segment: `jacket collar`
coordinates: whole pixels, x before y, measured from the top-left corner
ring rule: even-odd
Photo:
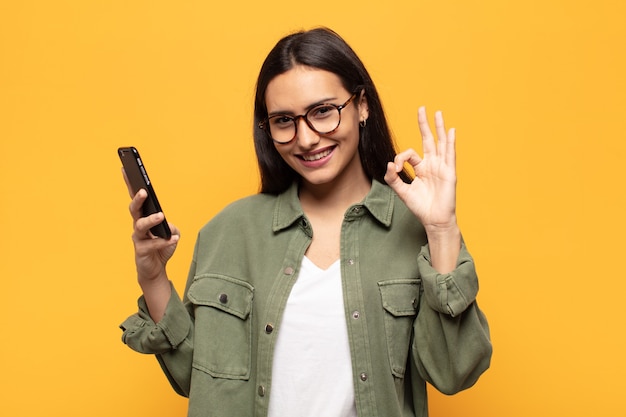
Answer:
[[[390,187],[381,183],[373,179],[371,190],[362,202],[353,206],[352,209],[360,207],[365,207],[367,212],[371,215],[379,222],[386,227],[390,226],[393,213],[394,203],[394,193]],[[278,196],[276,202],[273,219],[273,231],[277,232],[287,228],[300,219],[305,217],[298,196],[298,184],[294,182],[289,189]]]

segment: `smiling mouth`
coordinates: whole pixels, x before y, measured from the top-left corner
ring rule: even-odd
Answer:
[[[300,156],[303,160],[308,161],[316,161],[321,159],[331,154],[334,148],[330,148],[318,153],[313,154],[301,155]]]

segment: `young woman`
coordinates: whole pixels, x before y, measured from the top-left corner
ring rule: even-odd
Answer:
[[[264,62],[258,78],[255,105],[254,139],[262,180],[261,193],[233,203],[210,221],[199,233],[183,299],[170,284],[165,268],[181,234],[175,226],[171,240],[156,239],[148,230],[163,219],[161,212],[142,219],[140,209],[146,195],[142,189],[131,201],[138,280],[143,291],[138,312],[122,324],[124,342],[139,352],[155,354],[176,392],[189,398],[189,416],[386,416],[427,416],[426,381],[448,395],[471,386],[489,366],[491,351],[487,322],[475,302],[478,284],[473,262],[462,241],[455,214],[455,130],[446,131],[441,113],[435,113],[436,144],[423,107],[419,109],[418,120],[423,139],[424,157],[411,150],[396,154],[376,88],[359,58],[337,34],[325,28],[291,34],[278,42]],[[414,180],[402,169],[406,162],[414,168]]]

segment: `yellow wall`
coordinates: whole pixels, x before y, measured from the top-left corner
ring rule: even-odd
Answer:
[[[459,213],[462,230],[477,261],[481,280],[480,304],[490,319],[495,350],[492,367],[474,388],[451,398],[432,393],[431,415],[489,417],[623,415],[626,366],[622,296],[626,290],[624,268],[624,168],[626,153],[626,2],[620,1],[523,0],[365,2],[345,0],[333,2],[241,2],[122,0],[0,1],[0,277],[2,281],[0,356],[0,414],[7,416],[172,416],[185,414],[186,401],[172,392],[153,358],[136,354],[122,345],[117,324],[134,311],[138,288],[135,282],[126,191],[120,175],[116,147],[136,145],[143,155],[169,219],[184,231],[170,274],[182,290],[197,229],[229,201],[256,191],[258,179],[250,136],[251,108],[255,77],[264,56],[279,37],[295,29],[327,24],[342,34],[360,54],[376,80],[401,148],[420,145],[416,121],[417,105],[443,109],[449,124],[458,127]]]

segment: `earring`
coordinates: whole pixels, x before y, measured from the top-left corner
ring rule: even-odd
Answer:
[[[360,120],[359,124],[362,128],[366,127],[367,121],[367,119],[365,119],[361,121]]]

